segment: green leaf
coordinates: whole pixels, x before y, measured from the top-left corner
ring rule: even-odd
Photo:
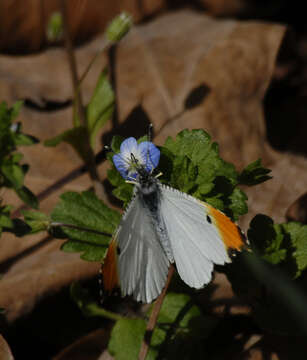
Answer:
[[[24,172],[22,167],[14,162],[13,162],[11,158],[3,160],[0,168],[2,173],[15,189],[19,189],[23,186],[24,178]]]
[[[133,319],[123,318],[125,319],[118,320],[114,326],[111,333],[111,338],[109,342],[108,349],[109,353],[114,356],[116,360],[137,359],[143,337],[145,333],[146,326],[146,322],[141,319]],[[155,358],[150,352],[146,358],[147,360]]]
[[[241,191],[235,190],[238,183],[238,174],[233,165],[222,160],[219,155],[218,145],[212,142],[210,136],[202,130],[184,130],[176,136],[176,139],[168,138],[161,150],[161,159],[159,167],[163,174],[163,180],[181,191],[186,192],[202,200],[219,209],[224,211],[235,219],[247,210],[246,197]]]
[[[38,200],[36,196],[32,193],[30,189],[29,189],[25,186],[20,187],[22,188],[14,189],[19,198],[25,203],[31,207],[35,209],[37,209],[39,206]]]
[[[132,26],[132,17],[128,13],[122,12],[121,14],[114,18],[106,30],[106,36],[109,41],[113,42],[117,42],[119,41],[125,36]]]
[[[23,105],[24,101],[20,100],[19,100],[15,102],[12,107],[10,113],[10,121],[13,122],[17,116],[18,116]]]
[[[282,227],[286,234],[290,236],[292,246],[295,249],[292,255],[296,262],[297,266],[297,271],[296,276],[299,276],[307,267],[307,226],[297,222],[290,222],[286,224],[282,224]]]
[[[275,265],[280,264],[284,265],[284,267],[292,277],[293,270],[296,277],[300,276],[303,271],[307,268],[307,225],[304,225],[297,222],[292,222],[281,224],[274,224],[272,219],[264,215],[257,215],[252,220],[247,234],[253,248],[267,261]],[[293,269],[293,265],[295,265],[295,269]]]
[[[198,343],[203,343],[204,339],[210,332],[216,323],[210,322],[210,326],[206,323],[207,330],[205,331],[203,325],[201,333],[198,320],[201,319],[205,322],[198,307],[192,303],[191,298],[185,294],[168,293],[165,298],[158,318],[158,325],[154,330],[147,359],[156,359],[159,354],[161,358],[174,359],[182,358],[182,346],[184,342],[189,343],[194,347],[196,338]],[[125,359],[136,359],[145,333],[146,323],[143,319],[128,319],[124,318],[116,322],[112,330],[111,337],[108,348],[109,352],[118,360]],[[188,353],[193,352],[190,347]],[[179,346],[179,341],[181,345],[181,351]]]
[[[17,133],[14,137],[14,141],[16,146],[29,146],[35,144],[39,142],[39,140],[33,136],[24,134],[22,133]]]
[[[114,153],[116,153],[120,152],[120,147],[121,143],[125,140],[124,139],[122,136],[116,135],[114,136],[113,137],[111,143],[111,149],[112,149]]]
[[[181,191],[188,193],[191,191],[194,186],[197,175],[197,168],[187,156],[180,156],[176,157],[173,163],[173,173],[171,178],[171,182],[175,184]]]
[[[231,195],[229,197],[231,203],[229,206],[230,210],[237,215],[233,218],[236,220],[238,219],[238,215],[243,215],[247,213],[248,211],[248,207],[246,202],[248,198],[244,192],[240,189],[239,188],[235,188]]]
[[[68,240],[68,241],[64,243],[61,247],[61,250],[65,252],[72,253],[77,252],[81,253],[80,258],[83,260],[91,262],[101,262],[104,258],[106,250],[107,245],[106,244],[102,245],[96,245],[92,243],[73,241]]]
[[[273,177],[266,175],[271,172],[271,170],[263,167],[261,163],[261,159],[258,159],[247,166],[245,167],[239,176],[239,183],[241,184],[250,186],[262,183],[272,178]]]
[[[32,234],[42,231],[47,231],[50,225],[51,220],[49,216],[41,212],[35,211],[25,210],[21,211],[24,217],[25,223],[30,226],[32,230],[31,233]]]
[[[9,215],[1,213],[0,214],[0,228],[13,228],[13,223],[9,216]]]
[[[121,316],[117,314],[102,308],[93,298],[90,294],[88,290],[81,286],[82,285],[78,282],[71,283],[70,292],[71,297],[76,304],[80,309],[85,316],[89,317],[93,316],[97,316],[113,320],[118,320],[122,318]]]
[[[63,35],[63,23],[62,14],[59,12],[55,12],[53,13],[52,13],[49,19],[47,26],[46,33],[48,41],[53,42],[55,42],[61,40]]]
[[[129,203],[132,197],[133,191],[133,186],[130,184],[124,182],[124,183],[120,185],[112,191],[113,195],[124,202],[124,207],[126,207],[128,203]]]
[[[117,172],[116,167],[115,169],[114,165],[112,169],[108,169],[107,173],[108,177],[108,179],[113,186],[117,187],[121,185],[125,184],[125,181],[118,171]]]
[[[44,143],[45,146],[52,147],[57,146],[59,143],[64,142],[70,144],[74,149],[80,157],[82,159],[87,162],[89,157],[88,150],[86,146],[87,140],[87,129],[83,126],[79,126],[71,129],[67,130],[53,138],[46,140]]]
[[[62,249],[66,251],[82,252],[82,258],[86,260],[95,261],[101,261],[103,258],[111,237],[119,222],[120,218],[120,214],[116,211],[111,209],[100,200],[91,192],[82,192],[81,194],[74,192],[68,192],[61,195],[60,200],[52,212],[51,217],[52,221],[76,226],[80,228],[101,232],[106,235],[93,233],[89,231],[65,227],[61,227],[62,232],[69,238],[69,241],[63,245]]]
[[[107,77],[107,69],[104,69],[101,73],[98,79],[94,92],[86,110],[87,123],[90,139],[90,144],[94,150],[95,145],[95,141],[97,133],[105,124],[111,117],[113,113],[114,109],[114,104],[115,98],[114,93],[110,84]]]
[[[287,254],[287,250],[283,234],[279,231],[280,229],[278,225],[274,226],[272,219],[265,215],[259,214],[252,219],[247,235],[252,247],[255,250],[267,261],[273,264],[278,264],[282,262],[286,259]]]
[[[3,229],[3,228],[12,229],[14,225],[10,217],[10,213],[12,208],[11,206],[0,206],[0,236]]]

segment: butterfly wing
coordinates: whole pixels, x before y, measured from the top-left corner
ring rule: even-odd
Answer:
[[[196,288],[201,288],[210,281],[212,276],[213,264],[217,264],[221,265],[231,261],[228,253],[230,249],[240,250],[244,243],[240,230],[226,215],[207,204],[191,196],[164,185],[160,184],[161,192],[161,216],[163,217],[173,252],[178,272],[182,279],[190,286]]]
[[[121,290],[123,296],[128,295],[132,295],[138,301],[149,303],[160,294],[165,284],[168,272],[169,262],[165,253],[161,246],[153,225],[148,209],[145,208],[137,195],[136,195],[128,207],[111,243],[105,261],[106,270],[103,267],[103,277],[109,278],[112,283],[109,287],[113,286],[116,281],[111,281],[112,276],[114,280],[118,276],[119,283]],[[108,284],[108,279],[104,280],[104,284]]]

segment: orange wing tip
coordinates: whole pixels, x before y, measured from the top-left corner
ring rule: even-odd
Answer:
[[[247,242],[246,237],[240,228],[228,217],[220,211],[211,206],[206,204],[209,214],[213,219],[214,224],[215,224],[228,252],[230,256],[235,256],[236,251],[240,251],[246,246]]]
[[[118,253],[117,255],[118,248],[117,243],[115,238],[113,238],[111,242],[107,251],[101,271],[102,279],[102,284],[103,290],[104,290],[109,294],[111,294],[114,289],[118,287],[119,287],[119,281],[117,265],[117,259]]]

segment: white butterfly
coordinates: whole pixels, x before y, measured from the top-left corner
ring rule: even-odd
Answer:
[[[180,276],[187,285],[199,289],[211,280],[214,264],[222,265],[231,261],[228,254],[230,250],[240,250],[244,244],[242,233],[238,227],[223,213],[209,205],[191,196],[161,183],[152,173],[153,169],[158,165],[160,154],[159,150],[150,142],[143,142],[138,145],[134,138],[129,138],[122,143],[120,154],[114,155],[113,160],[115,165],[125,179],[135,184],[134,195],[109,246],[102,270],[105,290],[110,291],[119,283],[123,297],[130,294],[138,301],[150,303],[161,293],[165,285],[169,267],[171,263],[175,263]]]

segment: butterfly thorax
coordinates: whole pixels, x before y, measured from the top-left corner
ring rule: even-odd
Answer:
[[[158,180],[144,169],[140,168],[138,171],[137,188],[142,199],[145,205],[152,213],[156,213],[157,212],[160,201],[160,190],[158,184]]]

